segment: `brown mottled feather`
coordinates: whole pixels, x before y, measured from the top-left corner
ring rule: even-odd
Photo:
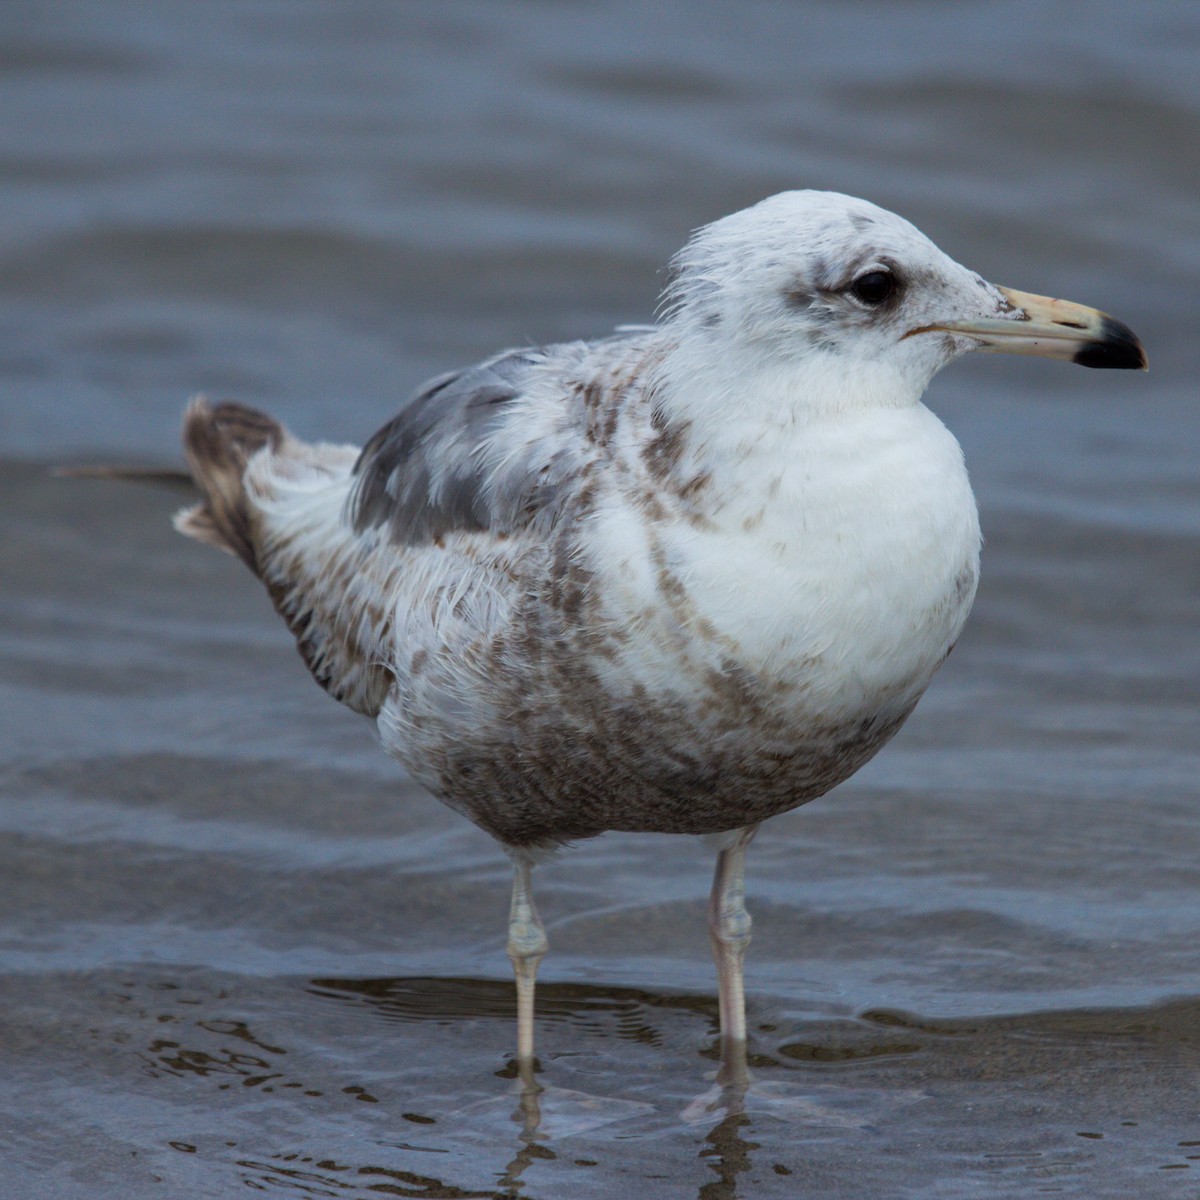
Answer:
[[[192,477],[204,498],[201,504],[178,515],[175,528],[188,536],[236,554],[261,578],[259,551],[243,482],[244,469],[252,456],[265,446],[277,450],[285,436],[282,426],[264,413],[228,401],[213,407],[205,397],[195,397],[186,408],[183,430],[183,445]]]
[[[185,413],[183,442],[192,477],[204,497],[201,503],[176,515],[175,526],[183,534],[237,555],[263,582],[277,611],[285,620],[303,659],[316,681],[336,699],[369,716],[377,713],[392,679],[373,640],[363,643],[360,606],[347,600],[352,577],[378,574],[378,566],[352,538],[326,561],[313,564],[293,542],[272,535],[264,526],[260,497],[247,490],[247,467],[264,448],[282,460],[294,459],[312,471],[322,448],[308,446],[291,439],[281,424],[259,411],[230,402],[213,406],[202,396],[192,401]],[[384,636],[391,623],[377,615],[368,625]]]
[[[866,762],[898,729],[920,694],[965,615],[974,581],[971,522],[965,521],[966,586],[948,577],[945,615],[936,603],[920,614],[930,647],[899,656],[895,672],[862,701],[856,681],[784,631],[765,639],[758,631],[775,620],[760,604],[749,623],[726,612],[720,562],[754,513],[737,513],[732,533],[710,517],[727,500],[689,444],[690,425],[660,405],[661,363],[671,344],[647,336],[505,354],[424,387],[363,449],[303,444],[270,418],[239,406],[193,402],[184,429],[188,460],[205,500],[177,520],[180,531],[236,553],[261,578],[315,679],[335,699],[377,720],[383,746],[436,794],[508,846],[547,845],[617,829],[711,834],[755,823],[823,794]],[[822,615],[801,603],[795,625]]]

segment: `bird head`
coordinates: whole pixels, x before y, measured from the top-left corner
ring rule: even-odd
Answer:
[[[831,192],[791,190],[699,229],[672,262],[672,278],[664,294],[664,323],[694,357],[725,362],[745,379],[758,375],[802,392],[807,386],[814,400],[852,402],[857,396],[889,399],[891,403],[916,402],[937,370],[970,350],[1036,355],[1104,368],[1145,368],[1143,347],[1127,326],[1093,308],[996,286],[949,257],[909,222],[864,200]]]

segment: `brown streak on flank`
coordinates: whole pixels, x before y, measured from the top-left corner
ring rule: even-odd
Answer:
[[[685,443],[686,425],[671,425],[660,408],[651,413],[651,423],[657,435],[646,444],[642,452],[647,468],[656,481],[665,484],[669,482],[681,458]]]
[[[615,382],[610,391],[610,397],[605,414],[605,418],[602,430],[603,446],[611,445],[616,435],[622,408],[626,399],[631,380],[630,376],[626,376]]]
[[[639,507],[651,521],[658,523],[664,522],[668,516],[667,510],[659,496],[652,488],[646,487],[633,493],[633,498]]]
[[[646,490],[656,492],[659,498],[679,501],[675,513],[697,528],[712,528],[711,519],[698,506],[698,501],[711,482],[711,471],[700,469],[686,475],[683,466],[690,423],[671,423],[661,408],[653,405],[652,389],[647,393],[651,406],[649,420],[655,435],[643,443],[640,457],[654,486]]]
[[[682,484],[678,490],[679,497],[686,501],[693,501],[711,481],[712,476],[710,471],[704,470],[699,472],[686,482]]]
[[[600,424],[603,411],[604,390],[599,380],[593,378],[582,384],[576,384],[575,390],[582,400],[586,415],[585,429],[587,439],[592,445],[601,446],[606,442]]]

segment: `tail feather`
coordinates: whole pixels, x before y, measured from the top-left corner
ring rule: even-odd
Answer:
[[[191,476],[204,498],[200,504],[180,512],[175,519],[175,528],[187,536],[238,555],[256,575],[262,575],[254,518],[242,480],[248,463],[262,449],[278,450],[288,436],[280,423],[256,410],[226,401],[214,407],[205,397],[197,397],[190,402],[184,416],[183,442]]]
[[[151,483],[200,493],[201,501],[176,513],[174,527],[188,537],[236,555],[258,576],[296,640],[301,655],[317,682],[337,700],[366,715],[377,715],[393,682],[389,661],[392,622],[390,598],[395,576],[394,552],[372,532],[361,536],[343,519],[359,448],[299,441],[269,415],[228,401],[214,405],[202,396],[191,400],[184,415],[183,443],[189,471],[142,467],[83,466],[58,469],[57,475]]]
[[[385,591],[372,590],[369,581],[385,587],[390,564],[375,562],[364,542],[342,519],[358,448],[305,443],[290,436],[280,423],[258,411],[232,403],[212,405],[202,397],[190,402],[184,417],[183,444],[191,474],[204,499],[176,516],[174,525],[184,535],[236,554],[260,578],[296,640],[301,655],[317,682],[336,699],[359,712],[376,715],[393,680],[384,660],[390,621]]]

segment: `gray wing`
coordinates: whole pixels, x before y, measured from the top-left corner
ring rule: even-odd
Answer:
[[[434,540],[453,531],[512,532],[527,525],[551,524],[597,446],[586,437],[586,416],[580,396],[586,391],[576,369],[596,344],[574,344],[508,351],[474,367],[440,376],[423,385],[365,446],[354,469],[356,479],[349,514],[356,531],[387,526],[391,541],[409,546]],[[527,404],[532,388],[537,390],[538,417],[531,420]],[[629,334],[599,344],[629,341]]]
[[[512,401],[521,395],[531,368],[547,360],[544,351],[531,350],[507,353],[469,369],[444,374],[426,383],[408,400],[399,413],[367,442],[354,469],[356,481],[351,503],[355,531],[388,524],[392,538],[401,545],[429,541],[455,529],[480,530],[491,527],[493,516],[479,467],[479,448],[500,426]]]

